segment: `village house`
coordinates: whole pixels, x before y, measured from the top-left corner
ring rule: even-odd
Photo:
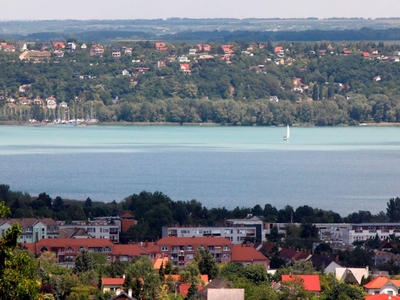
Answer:
[[[159,60],[157,63],[157,67],[158,69],[166,67],[166,61],[164,60]]]
[[[26,97],[23,97],[19,99],[19,103],[22,105],[31,105],[32,101],[31,99],[27,99]]]
[[[43,100],[38,96],[36,96],[34,100],[33,98],[33,105],[43,106]]]
[[[46,105],[48,109],[56,109],[57,105],[57,101],[55,97],[53,96],[49,96],[51,97],[46,98]]]
[[[380,276],[379,276],[368,283],[364,285],[364,288],[367,293],[373,295],[379,294],[383,294],[394,295],[395,296],[399,294],[400,284],[400,280],[392,280],[386,277]]]
[[[155,49],[159,51],[164,51],[168,50],[168,47],[167,47],[165,42],[156,42],[155,45]]]
[[[71,52],[73,52],[77,49],[77,45],[73,42],[68,42],[66,47],[64,48],[67,50]]]
[[[65,48],[65,43],[63,42],[56,42],[53,44],[53,48],[56,50],[61,50]]]
[[[121,48],[118,46],[113,46],[111,52],[112,57],[116,58],[120,58],[121,56]]]
[[[6,44],[7,45],[3,45],[3,51],[6,52],[15,52],[16,48],[14,45],[10,45]]]
[[[180,70],[185,74],[191,74],[190,65],[188,64],[180,64]]]
[[[125,69],[120,73],[124,76],[130,76],[130,72],[127,70]]]
[[[284,50],[282,46],[276,46],[274,49],[274,53],[279,57],[284,57]]]
[[[92,56],[102,56],[104,53],[104,46],[97,44],[93,44],[95,45],[92,45],[89,51],[89,54]]]
[[[375,76],[373,79],[373,82],[377,82],[381,81],[381,76],[377,75],[379,76]]]

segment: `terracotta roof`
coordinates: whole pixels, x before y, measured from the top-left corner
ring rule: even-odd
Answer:
[[[149,255],[150,253],[150,251],[139,246],[140,245],[134,244],[117,244],[119,245],[114,245],[114,252],[113,250],[114,255],[126,255],[134,257],[136,257],[144,255]]]
[[[400,300],[400,296],[396,296],[387,294],[379,294],[375,295],[371,295],[365,296],[365,300]]]
[[[103,278],[101,279],[102,281],[102,285],[118,285],[122,286],[124,284],[125,278]]]
[[[6,222],[10,224],[19,223],[22,227],[31,226],[32,226],[38,222],[40,222],[44,224],[45,225],[52,225],[57,226],[57,222],[50,218],[15,218],[11,219],[0,219],[0,224],[4,222]]]
[[[154,269],[159,270],[160,270],[161,266],[165,267],[168,261],[169,261],[168,257],[165,257],[164,254],[158,254],[156,258],[153,261],[153,265]]]
[[[232,248],[232,261],[252,261],[256,260],[261,261],[267,261],[268,259],[261,253],[255,249],[256,248],[246,246],[238,245],[233,245]]]
[[[209,278],[207,274],[202,274],[204,275],[200,275],[202,281],[206,284],[209,282]]]
[[[180,275],[174,274],[167,274],[169,275],[164,275],[165,281],[169,280],[167,279],[170,278],[174,281],[176,282],[181,280]]]
[[[191,285],[190,283],[183,283],[179,285],[179,294],[180,294],[186,297],[188,293],[188,291]],[[201,285],[197,285],[198,292],[199,290],[200,292],[203,288],[203,286]]]
[[[389,281],[389,279],[385,277],[381,276],[379,276],[368,283],[364,285],[364,288],[369,289],[379,289],[386,285]]]
[[[282,275],[282,282],[291,281],[296,280],[294,279],[299,278],[303,280],[303,283],[305,290],[312,292],[317,292],[321,291],[319,275],[294,275],[290,274],[292,275]]]
[[[120,216],[122,218],[133,218],[135,217],[131,214],[129,213],[125,213]]]

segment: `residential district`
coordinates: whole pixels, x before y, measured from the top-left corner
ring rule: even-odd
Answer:
[[[386,272],[375,268],[384,264],[398,264],[400,260],[396,245],[389,243],[389,238],[394,238],[400,235],[400,223],[363,223],[359,224],[341,223],[317,223],[312,226],[318,230],[318,241],[314,243],[312,252],[301,249],[281,247],[279,241],[271,242],[270,236],[274,234],[284,240],[288,226],[301,227],[303,224],[266,222],[260,217],[249,215],[242,219],[226,219],[225,226],[214,227],[202,226],[166,226],[162,228],[162,238],[155,240],[124,244],[119,243],[121,234],[138,223],[130,213],[124,213],[116,217],[103,217],[85,221],[73,221],[68,224],[64,221],[57,221],[50,218],[38,218],[0,219],[0,231],[2,236],[16,223],[20,224],[22,232],[18,239],[19,246],[38,258],[51,254],[53,258],[52,262],[64,268],[75,268],[82,253],[103,254],[108,265],[124,262],[135,262],[139,258],[151,261],[152,266],[172,288],[172,296],[190,299],[271,299],[267,298],[250,298],[244,288],[233,287],[229,280],[223,280],[210,274],[199,274],[193,294],[193,281],[181,270],[186,270],[194,262],[198,260],[198,253],[202,251],[208,254],[217,265],[236,263],[244,267],[253,266],[260,268],[271,278],[270,285],[271,289],[282,293],[288,290],[288,282],[299,284],[307,296],[303,296],[297,291],[289,293],[285,299],[317,299],[323,288],[320,277],[329,274],[343,284],[362,287],[364,299],[400,299],[400,280]],[[99,290],[110,297],[105,299],[153,299],[152,296],[146,296],[133,292],[134,288],[127,288],[126,281],[134,279],[123,274],[119,276],[105,277],[100,275],[98,286]],[[335,254],[337,250],[354,250],[358,241],[381,241],[374,253],[373,264],[355,268],[350,267]],[[277,258],[287,265],[286,272],[271,267],[271,260]],[[328,244],[333,252],[316,251],[322,243]],[[175,273],[165,273],[166,265],[175,268]],[[143,286],[148,279],[142,277],[138,279]],[[306,266],[312,268],[314,272],[306,271]]]

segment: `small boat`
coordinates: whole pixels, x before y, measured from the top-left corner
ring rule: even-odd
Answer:
[[[287,124],[286,130],[286,134],[283,138],[283,140],[288,140],[290,136],[290,131],[289,124]]]

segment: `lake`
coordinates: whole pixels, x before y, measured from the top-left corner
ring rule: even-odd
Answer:
[[[400,195],[400,127],[292,127],[290,139],[284,142],[285,127],[133,126],[88,126],[48,125],[44,126],[0,126],[0,183],[9,184],[13,191],[26,191],[33,196],[46,191],[50,196],[83,200],[90,196],[93,201],[120,201],[131,194],[143,191],[161,191],[173,200],[185,200],[196,199],[208,207],[226,207],[231,209],[237,206],[253,207],[257,203],[263,207],[267,202],[281,209],[287,204],[296,207],[303,205],[333,210],[343,215],[360,210],[369,210],[374,213],[386,210],[386,204],[389,199]]]

